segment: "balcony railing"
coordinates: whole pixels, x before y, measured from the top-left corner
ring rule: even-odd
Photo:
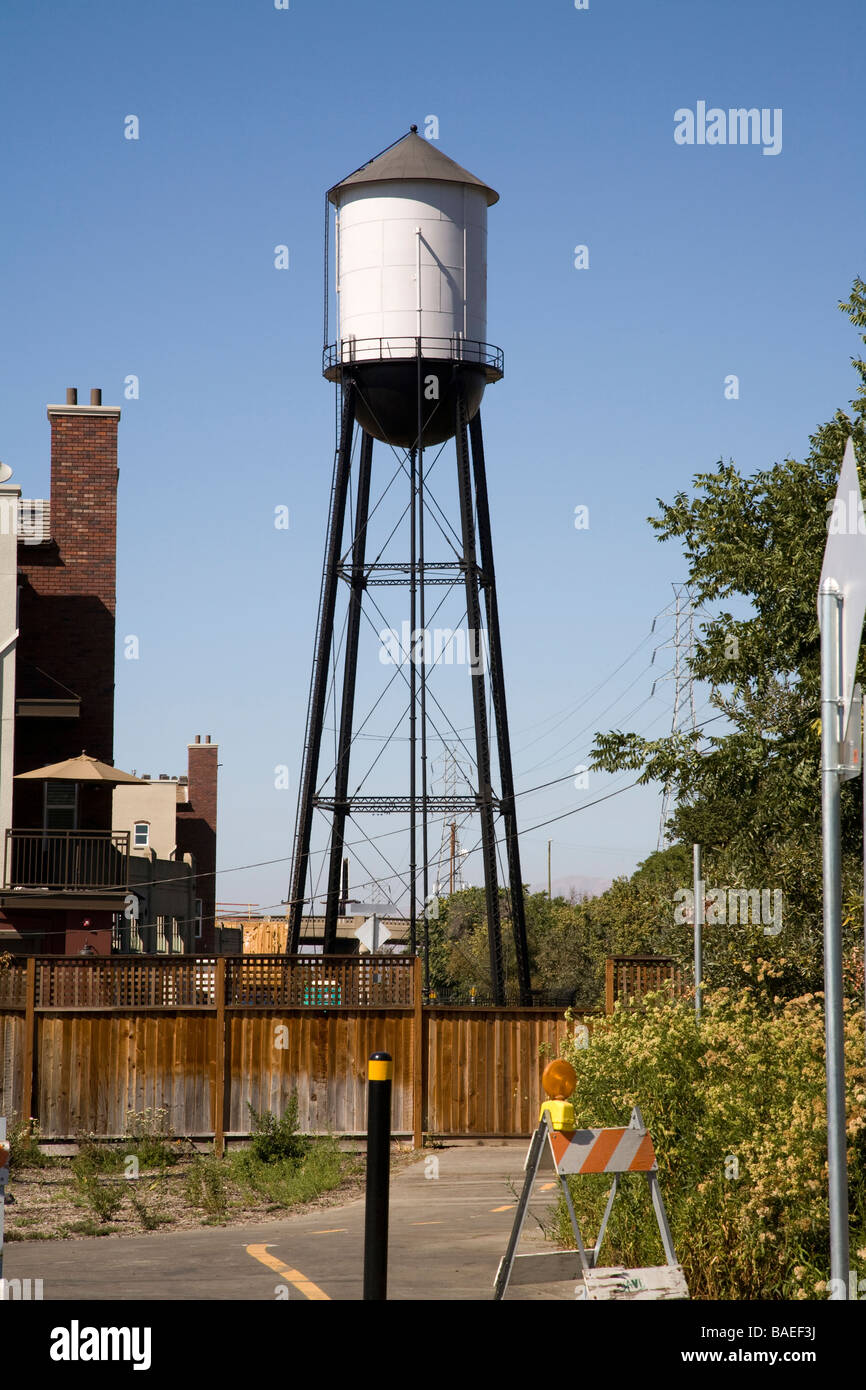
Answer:
[[[111,831],[51,831],[8,829],[6,833],[3,882],[5,889],[44,889],[57,892],[80,892],[126,888],[128,881],[130,833]]]

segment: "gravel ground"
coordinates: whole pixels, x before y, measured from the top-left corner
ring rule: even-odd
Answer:
[[[205,1167],[218,1169],[224,1176],[224,1200],[210,1201],[200,1188],[196,1199],[191,1199],[187,1184],[191,1173],[202,1161],[189,1153],[163,1169],[142,1170],[137,1178],[125,1178],[123,1173],[99,1174],[96,1201],[105,1193],[108,1210],[97,1211],[93,1198],[76,1183],[69,1158],[45,1168],[25,1168],[14,1174],[8,1190],[14,1200],[5,1209],[5,1241],[124,1236],[159,1230],[176,1230],[267,1222],[287,1211],[324,1209],[359,1197],[364,1186],[364,1158],[362,1152],[344,1153],[342,1181],[308,1200],[277,1200],[232,1180],[230,1164],[208,1159]],[[394,1169],[417,1157],[411,1150],[399,1150],[391,1159]],[[111,1212],[112,1196],[119,1200],[116,1212]]]

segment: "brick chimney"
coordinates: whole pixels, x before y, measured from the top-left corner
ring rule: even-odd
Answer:
[[[194,743],[188,745],[188,776],[187,801],[179,803],[177,809],[177,833],[178,855],[189,852],[194,856],[196,876],[195,895],[202,901],[202,934],[195,949],[206,952],[213,949],[215,942],[215,888],[217,813],[218,747],[207,734],[202,742],[202,735],[197,735]]]
[[[20,609],[19,670],[23,696],[28,694],[27,683],[34,683],[39,695],[62,697],[65,692],[81,698],[78,719],[22,719],[16,752],[16,770],[86,752],[113,763],[116,566],[117,432],[121,409],[102,405],[101,389],[91,391],[91,405],[78,405],[77,388],[68,388],[66,403],[46,407],[51,430],[50,538],[35,544],[19,542]]]

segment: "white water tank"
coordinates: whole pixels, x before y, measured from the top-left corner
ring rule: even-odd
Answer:
[[[462,363],[450,385],[459,377],[472,415],[477,410],[486,382],[501,377],[501,353],[486,343],[487,207],[499,199],[496,192],[413,131],[328,192],[336,210],[336,268],[339,316],[337,342],[326,354],[326,375],[333,380],[351,375],[360,389],[362,425],[377,437],[409,445],[417,432],[417,357],[425,363]],[[439,404],[436,426],[425,427],[424,443],[453,434],[451,398]]]

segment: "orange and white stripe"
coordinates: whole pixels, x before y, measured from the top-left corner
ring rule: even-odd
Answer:
[[[572,1132],[551,1132],[549,1137],[557,1172],[563,1174],[649,1172],[657,1170],[657,1163],[651,1136],[646,1130],[631,1126],[620,1128],[579,1130]]]

